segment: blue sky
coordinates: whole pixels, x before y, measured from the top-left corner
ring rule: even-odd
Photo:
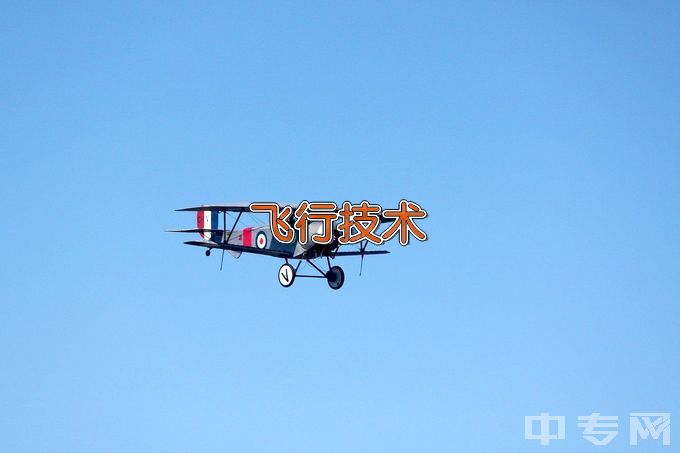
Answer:
[[[524,416],[546,412],[567,417],[566,440],[551,444],[547,451],[582,451],[591,448],[576,426],[576,416],[596,412],[620,416],[620,435],[602,451],[628,451],[628,412],[680,412],[679,363],[680,299],[680,8],[674,2],[347,3],[340,5],[305,3],[23,3],[4,3],[0,17],[0,201],[4,219],[0,226],[0,451],[178,451],[302,452],[527,451],[543,449],[523,438]],[[368,200],[394,207],[402,197],[418,201],[431,215],[422,225],[430,240],[403,248],[390,243],[391,255],[368,258],[359,279],[358,260],[343,259],[347,282],[337,293],[319,281],[301,281],[284,290],[275,279],[279,261],[258,256],[228,257],[219,273],[219,256],[206,257],[163,229],[193,226],[193,216],[173,209],[194,204],[249,200]],[[660,441],[647,441],[634,451],[660,451]]]

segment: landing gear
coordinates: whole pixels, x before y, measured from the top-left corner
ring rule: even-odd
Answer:
[[[319,273],[319,275],[299,274],[297,272],[302,260],[298,264],[296,268],[290,265],[287,259],[285,264],[280,267],[278,274],[279,283],[284,287],[288,287],[292,285],[296,277],[305,278],[318,278],[325,279],[330,287],[335,290],[339,289],[344,285],[345,275],[341,267],[330,265],[330,260],[327,256],[328,267],[329,265],[328,271],[325,272],[310,259],[306,259],[307,263]]]
[[[345,278],[344,273],[341,267],[337,266],[332,266],[329,270],[325,275],[329,286],[335,290],[340,289],[344,283]]]
[[[286,263],[287,264],[283,264],[279,270],[278,275],[279,283],[284,287],[290,287],[293,283],[295,279],[296,274],[296,270],[290,264]]]
[[[207,249],[205,252],[205,255],[209,257],[211,253],[211,249]]]

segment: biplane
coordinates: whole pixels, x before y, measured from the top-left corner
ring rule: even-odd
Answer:
[[[251,215],[250,202],[218,205],[205,205],[178,209],[175,211],[185,211],[196,212],[196,228],[168,230],[166,232],[191,233],[198,233],[202,239],[185,241],[184,244],[205,248],[205,255],[210,256],[213,249],[222,250],[220,269],[222,269],[225,251],[238,259],[242,253],[249,253],[282,259],[286,262],[278,269],[278,282],[284,287],[290,287],[297,278],[325,278],[331,289],[338,290],[344,285],[345,275],[341,266],[333,265],[331,260],[343,256],[357,256],[361,257],[360,276],[363,266],[363,260],[366,255],[376,255],[390,253],[386,250],[366,250],[369,241],[360,242],[358,250],[340,250],[341,245],[338,240],[339,232],[334,229],[333,240],[330,244],[318,244],[308,240],[305,244],[300,243],[297,233],[292,243],[282,243],[273,235],[269,225],[245,227],[236,229],[244,212]],[[311,221],[308,226],[309,234],[322,233],[323,223]],[[319,274],[302,274],[297,272],[304,261]],[[237,216],[231,227],[227,229],[227,214]],[[327,271],[318,265],[319,259],[327,264]],[[296,267],[290,263],[297,260]],[[220,229],[220,216],[222,220]]]

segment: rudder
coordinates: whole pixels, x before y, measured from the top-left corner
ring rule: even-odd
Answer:
[[[218,223],[219,217],[217,211],[206,210],[204,211],[197,211],[197,228],[202,229],[209,229],[216,230],[219,228]],[[213,238],[218,236],[218,233],[214,233],[210,231],[206,231],[198,233],[205,239],[208,240],[212,240]]]

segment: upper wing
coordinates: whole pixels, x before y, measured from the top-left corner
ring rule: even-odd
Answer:
[[[205,205],[176,209],[176,211],[216,211],[223,212],[221,211],[232,212],[251,212],[249,202],[237,202],[233,203],[209,205]],[[378,214],[381,223],[389,223],[394,221],[394,218],[385,218],[382,214]],[[288,204],[294,211],[299,205],[297,204]],[[279,206],[283,206],[287,204],[279,204]],[[340,207],[338,207],[337,212]]]
[[[237,212],[250,211],[249,207],[250,203],[244,202],[235,203],[216,205],[206,205],[176,209],[176,211],[207,211],[211,210],[222,211]]]
[[[289,252],[277,250],[265,249],[261,249],[254,247],[249,247],[240,245],[224,243],[219,243],[211,241],[186,241],[184,244],[203,247],[229,250],[239,252],[258,254],[266,255],[281,258],[292,258],[293,254]]]
[[[191,228],[189,229],[177,229],[165,230],[165,232],[191,233],[203,233],[207,232],[212,233],[224,233],[229,234],[232,230],[215,229],[207,228]]]
[[[233,203],[221,204],[209,205],[205,205],[176,209],[176,211],[213,211],[240,212],[252,212],[249,207],[251,203],[249,202],[237,202]],[[296,209],[298,205],[294,204],[290,206],[294,209]],[[286,204],[279,204],[280,206],[284,206]]]

